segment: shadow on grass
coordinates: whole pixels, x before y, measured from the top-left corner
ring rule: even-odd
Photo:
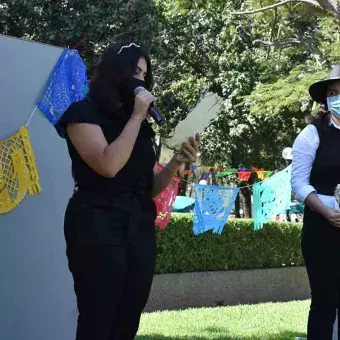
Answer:
[[[272,334],[265,334],[258,336],[239,336],[230,334],[229,329],[217,328],[210,328],[205,330],[210,334],[206,336],[189,336],[191,335],[180,337],[182,336],[165,336],[160,334],[142,335],[136,337],[136,340],[293,340],[297,337],[306,337],[306,333],[288,331],[284,331]]]

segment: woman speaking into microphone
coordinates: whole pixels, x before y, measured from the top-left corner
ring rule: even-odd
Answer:
[[[72,164],[72,171],[75,182],[75,190],[66,210],[64,227],[69,267],[73,277],[79,313],[76,340],[125,340],[134,339],[138,329],[141,315],[148,298],[154,273],[156,253],[155,226],[156,210],[153,200],[170,182],[182,164],[196,161],[199,139],[198,135],[191,138],[183,147],[181,155],[175,154],[165,169],[154,176],[155,155],[154,142],[155,134],[148,120],[148,111],[150,106],[156,99],[150,92],[154,83],[149,56],[135,43],[117,43],[107,49],[95,71],[90,87],[89,95],[85,100],[72,104],[58,123],[56,127],[60,135],[66,139]]]

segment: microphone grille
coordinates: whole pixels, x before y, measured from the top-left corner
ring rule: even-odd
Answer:
[[[134,95],[138,95],[141,91],[145,90],[144,87],[140,86],[138,86],[138,87],[134,89]]]

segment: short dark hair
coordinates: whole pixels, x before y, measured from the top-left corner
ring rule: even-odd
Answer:
[[[138,62],[141,57],[145,58],[147,65],[147,73],[145,79],[145,86],[147,90],[151,91],[153,87],[153,78],[150,58],[146,52],[140,47],[130,42],[119,42],[110,46],[103,54],[99,63],[94,70],[94,75],[91,81],[90,86],[89,97],[98,104],[100,108],[110,112],[117,110],[121,105],[118,88],[120,84],[135,75]],[[125,46],[129,46],[129,47],[121,49]]]

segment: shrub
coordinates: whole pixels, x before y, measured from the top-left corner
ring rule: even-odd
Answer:
[[[164,230],[157,230],[158,251],[156,273],[170,273],[232,270],[274,268],[304,265],[300,247],[301,223],[282,223],[272,222],[267,224],[260,230],[254,231],[252,219],[235,219],[228,222],[224,229],[222,235],[214,234],[210,231],[195,237],[193,231],[193,214],[173,214],[168,227]]]

